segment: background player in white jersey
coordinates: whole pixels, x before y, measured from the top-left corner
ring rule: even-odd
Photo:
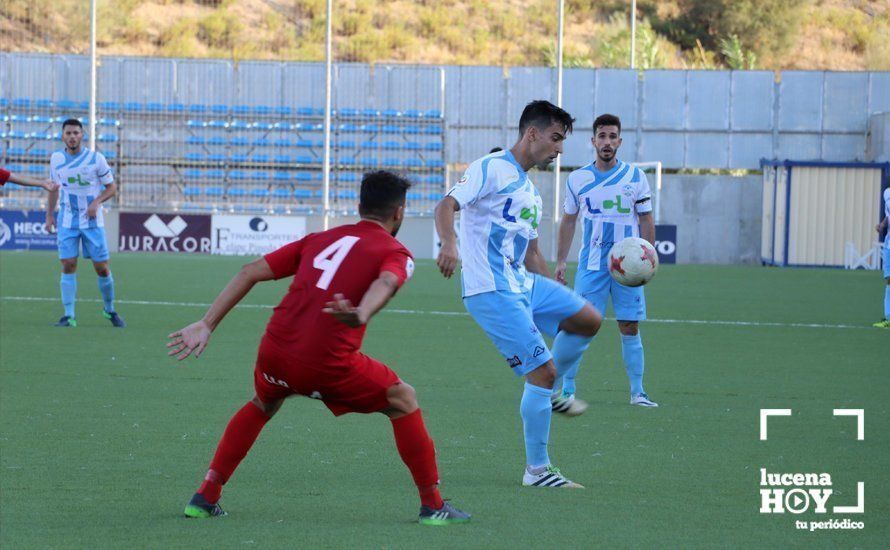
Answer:
[[[873,325],[878,328],[886,328],[890,329],[890,230],[885,237],[882,250],[883,268],[883,275],[885,279],[884,316],[883,320]],[[888,224],[890,224],[890,186],[883,191],[884,214],[883,218],[876,228],[879,234],[888,228]]]
[[[525,486],[581,488],[551,465],[547,449],[552,411],[550,397],[557,374],[553,358],[540,332],[554,335],[559,330],[589,338],[595,334],[602,322],[599,313],[582,299],[549,277],[549,269],[538,247],[537,232],[543,209],[541,197],[526,172],[533,167],[546,168],[562,151],[562,144],[574,121],[567,112],[546,101],[533,101],[525,107],[519,122],[520,139],[509,151],[494,152],[473,162],[459,181],[436,207],[436,226],[443,243],[436,264],[447,279],[453,274],[458,260],[458,248],[454,225],[455,212],[461,210],[460,247],[462,291],[465,307],[497,347],[515,374],[527,378],[519,408],[524,430],[527,466],[522,480]],[[567,414],[580,414],[586,406],[579,400]]]
[[[75,306],[77,287],[76,273],[78,256],[81,247],[85,258],[92,259],[98,278],[98,285],[104,304],[103,315],[116,327],[124,327],[125,323],[114,309],[114,281],[108,265],[109,255],[104,228],[102,203],[113,197],[116,191],[113,175],[104,156],[99,152],[82,147],[83,129],[81,122],[76,119],[67,119],[62,126],[62,138],[65,148],[52,154],[50,162],[51,179],[60,185],[60,189],[49,194],[46,229],[53,231],[56,226],[55,210],[58,202],[60,207],[58,223],[58,246],[62,269],[60,284],[64,315],[55,326],[76,327]]]
[[[651,192],[644,172],[637,167],[617,160],[617,153],[622,143],[620,118],[605,113],[594,121],[592,142],[596,152],[596,161],[573,172],[568,177],[564,215],[560,223],[556,275],[557,280],[566,283],[566,260],[572,243],[579,213],[583,221],[583,240],[574,289],[603,313],[610,295],[622,340],[622,354],[630,384],[631,404],[650,407],[658,407],[643,390],[644,355],[638,324],[647,317],[643,287],[632,288],[619,284],[610,277],[607,261],[612,245],[625,237],[638,236],[654,244],[655,228],[652,216]],[[557,364],[558,369],[565,372],[561,395],[554,402],[554,408],[575,394],[574,380],[583,352],[589,345],[590,339],[577,335],[560,333],[553,342],[554,355],[569,362],[566,366]]]

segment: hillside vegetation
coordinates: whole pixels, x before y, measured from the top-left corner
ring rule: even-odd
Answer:
[[[637,66],[641,68],[685,68],[890,70],[890,0],[638,0]],[[334,0],[334,53],[338,61],[498,65],[551,65],[555,63],[556,0]],[[324,59],[325,0],[98,0],[98,39],[100,54],[316,61]],[[89,37],[88,3],[82,0],[6,0],[0,4],[0,51],[87,53]],[[566,0],[565,63],[577,67],[627,67],[630,51],[629,0]]]

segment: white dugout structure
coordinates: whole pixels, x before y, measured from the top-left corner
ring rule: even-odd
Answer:
[[[763,175],[761,262],[766,265],[808,267],[839,267],[850,266],[847,257],[850,246],[864,256],[874,248],[878,240],[874,228],[880,219],[882,191],[890,185],[890,163],[839,163],[762,160]]]

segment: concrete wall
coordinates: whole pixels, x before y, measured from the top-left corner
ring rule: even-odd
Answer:
[[[662,201],[662,223],[677,225],[677,262],[704,264],[757,264],[760,260],[761,218],[761,176],[732,177],[728,176],[689,176],[667,175],[663,179],[662,196],[655,199]],[[398,237],[417,258],[434,258],[434,220],[430,217],[406,218]],[[552,200],[545,194],[546,214],[539,228],[540,237],[539,244],[546,258],[550,258],[554,250],[556,230],[550,215]],[[106,216],[106,230],[111,251],[116,251],[118,242],[118,222],[117,211]],[[308,216],[307,221],[307,232],[322,231],[324,219],[319,216]],[[569,260],[576,262],[581,240],[579,223]],[[357,217],[333,217],[330,222],[331,227],[357,221]],[[536,179],[550,177],[546,174],[538,174]]]
[[[885,162],[890,161],[890,112],[883,112],[872,115],[869,119],[866,154],[865,160],[876,162]]]

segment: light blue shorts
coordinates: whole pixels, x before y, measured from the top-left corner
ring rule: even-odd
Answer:
[[[585,306],[584,300],[569,289],[553,280],[542,276],[532,275],[535,281],[530,293],[517,293],[501,291],[492,291],[464,298],[465,307],[503,355],[515,375],[523,376],[550,360],[552,356],[541,333],[554,336],[563,320],[576,314]]]
[[[90,228],[71,228],[59,227],[57,235],[60,260],[79,257],[79,248],[82,248],[84,259],[91,259],[95,262],[103,262],[109,260],[109,255],[104,228],[100,227]]]
[[[575,291],[582,296],[604,315],[609,297],[611,297],[616,320],[623,321],[641,321],[646,319],[646,312],[645,297],[643,287],[629,287],[616,282],[611,276],[607,270],[600,271],[582,270],[576,276]]]
[[[882,248],[883,262],[883,275],[885,279],[890,279],[890,249],[886,246]]]

